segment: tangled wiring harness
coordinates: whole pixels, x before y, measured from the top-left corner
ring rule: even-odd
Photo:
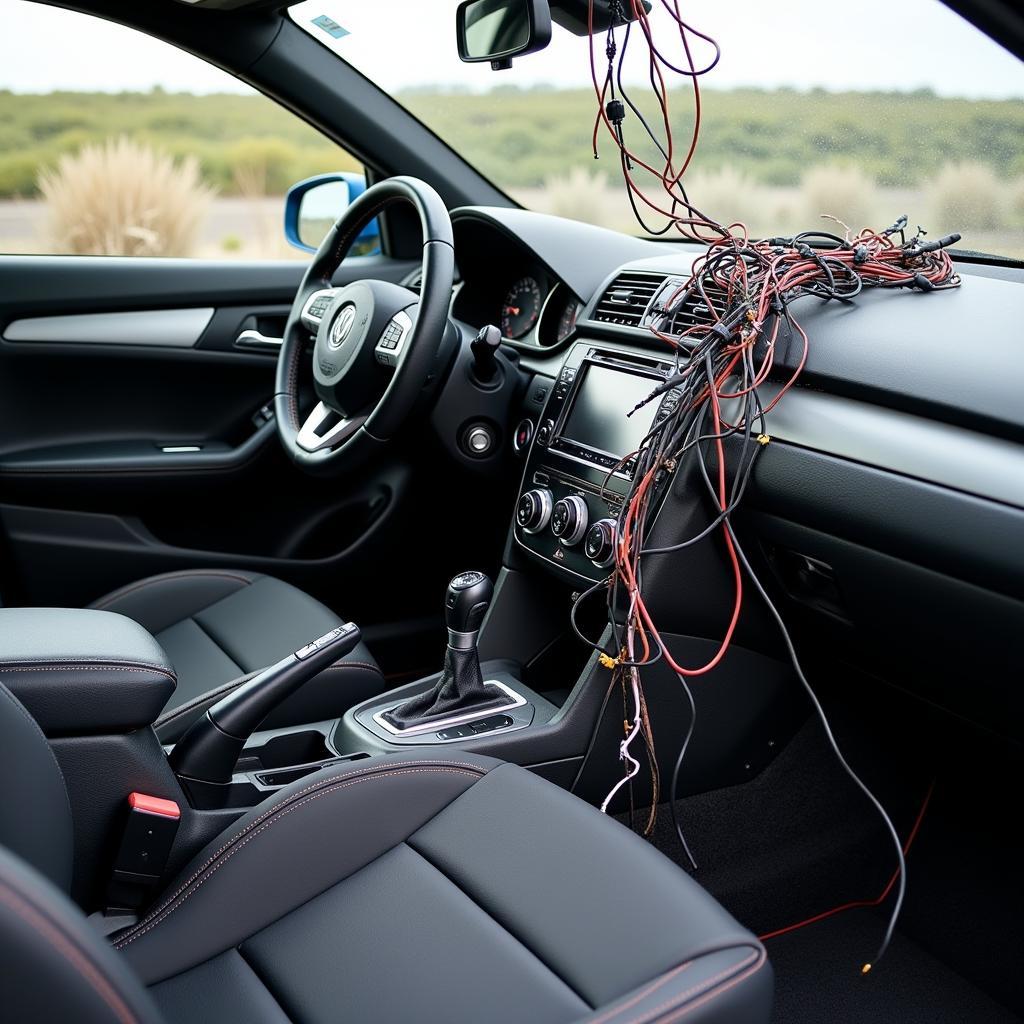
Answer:
[[[674,370],[629,415],[675,388],[681,395],[670,414],[656,423],[635,451],[625,455],[617,468],[635,458],[631,489],[621,508],[611,576],[580,596],[573,608],[573,627],[579,603],[602,591],[608,602],[612,639],[608,647],[595,646],[612,675],[600,717],[617,685],[623,692],[626,732],[619,749],[625,772],[601,804],[604,810],[642,769],[633,744],[645,745],[654,796],[645,831],[652,830],[661,782],[639,669],[662,659],[678,677],[691,711],[666,794],[676,832],[692,868],[697,867],[679,822],[675,794],[697,715],[690,681],[714,670],[726,654],[741,614],[745,577],[761,597],[779,627],[797,675],[806,690],[842,768],[879,813],[896,847],[899,885],[884,938],[873,964],[879,961],[891,939],[905,890],[905,866],[899,837],[886,811],[844,758],[816,694],[807,681],[783,618],[753,570],[730,521],[743,496],[760,453],[770,441],[765,417],[801,377],[811,342],[791,310],[800,298],[850,303],[865,288],[914,289],[925,293],[958,287],[960,282],[946,249],[960,240],[957,233],[932,241],[921,228],[909,238],[905,215],[884,230],[853,231],[831,217],[843,232],[808,231],[792,237],[752,240],[742,223],[724,224],[705,215],[690,200],[682,181],[697,149],[702,110],[699,80],[716,66],[722,52],[715,41],[682,20],[679,0],[656,0],[666,12],[683,55],[673,63],[656,35],[644,0],[611,1],[612,24],[606,39],[607,72],[599,77],[590,0],[590,68],[597,104],[592,143],[597,157],[602,127],[617,151],[625,189],[637,221],[648,235],[674,234],[706,245],[685,281],[657,298],[644,319],[653,336],[675,353]],[[703,666],[680,665],[664,642],[644,597],[644,560],[689,547],[719,534],[733,582],[734,599],[727,627],[715,653]],[[708,493],[712,511],[706,524],[694,535],[670,547],[647,547],[651,524],[670,477],[689,468]],[[661,114],[653,128],[623,85],[623,62],[633,33],[643,36],[650,86]],[[691,81],[694,99],[693,129],[681,159],[676,159],[665,76],[678,74]],[[626,143],[627,108],[662,158],[661,167],[639,156]],[[698,43],[714,52],[700,68],[693,56]],[[687,314],[697,308],[702,314],[697,325]],[[616,27],[624,32],[621,48],[616,41]]]

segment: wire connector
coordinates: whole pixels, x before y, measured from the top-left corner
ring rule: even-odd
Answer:
[[[619,665],[620,661],[619,657],[614,657],[602,652],[599,656],[599,663],[604,667],[610,670],[614,669]]]

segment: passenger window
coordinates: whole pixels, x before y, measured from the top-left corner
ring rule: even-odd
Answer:
[[[284,195],[294,182],[327,171],[364,172],[358,161],[288,111],[207,62],[143,33],[93,17],[19,0],[0,1],[0,253],[190,257],[220,259],[309,259],[286,242],[282,231]]]

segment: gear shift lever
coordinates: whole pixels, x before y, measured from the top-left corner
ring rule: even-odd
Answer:
[[[500,708],[514,702],[506,693],[482,680],[477,647],[479,629],[493,593],[493,584],[483,573],[473,571],[460,574],[450,582],[445,599],[445,617],[448,630],[448,644],[443,672],[434,687],[389,712],[384,716],[396,729],[406,730],[434,719],[441,720],[469,713]]]
[[[449,584],[445,600],[445,618],[448,631],[448,646],[458,650],[475,650],[480,625],[490,603],[493,593],[493,586],[489,578],[475,570],[457,575]]]

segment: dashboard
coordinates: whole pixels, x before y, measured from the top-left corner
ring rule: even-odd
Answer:
[[[793,312],[812,340],[801,381],[768,416],[770,442],[758,460],[735,524],[763,577],[781,602],[795,640],[999,731],[1017,733],[1024,714],[1024,694],[1006,681],[1024,676],[1024,656],[1017,643],[1024,621],[1024,347],[1005,324],[1024,321],[1024,269],[960,262],[961,289],[932,294],[869,290],[847,305],[805,299]],[[606,576],[617,511],[630,486],[629,467],[617,465],[635,440],[624,408],[665,370],[667,351],[646,326],[662,289],[686,277],[700,247],[644,240],[518,209],[468,208],[453,213],[457,257],[464,279],[453,300],[452,316],[471,330],[497,323],[532,379],[519,411],[529,430],[507,428],[522,475],[505,554],[506,567],[549,574],[575,589]],[[718,541],[714,539],[651,561],[644,578],[665,631],[704,638],[720,636],[728,615],[729,579]],[[704,499],[692,480],[674,480],[655,520],[651,542],[668,548],[697,533]],[[771,652],[778,637],[754,597],[747,601],[737,636],[742,646]],[[784,338],[777,362],[792,366],[801,346]],[[970,659],[969,684],[960,666]]]

